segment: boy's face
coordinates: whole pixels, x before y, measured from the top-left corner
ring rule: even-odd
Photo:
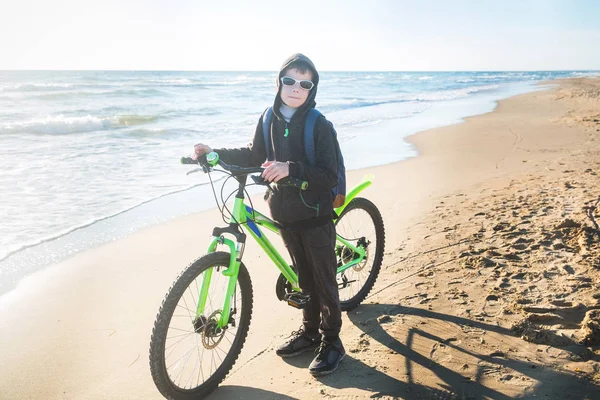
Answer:
[[[304,74],[295,68],[289,68],[284,72],[282,76],[287,76],[293,78],[298,82],[292,86],[288,86],[280,82],[281,88],[280,97],[285,104],[291,107],[297,108],[303,105],[311,92],[300,87],[299,81],[304,80],[312,81],[312,72],[308,69]]]

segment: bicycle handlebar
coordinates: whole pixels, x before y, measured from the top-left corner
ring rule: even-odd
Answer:
[[[231,165],[219,160],[218,165],[225,170],[230,172],[235,176],[252,174],[253,173],[262,173],[265,168],[261,167],[250,167],[248,168]],[[302,190],[306,190],[308,187],[308,182],[288,176],[276,182],[277,184],[295,187]],[[205,171],[210,167],[204,155],[195,160],[189,157],[180,157],[181,164],[188,165],[201,165]],[[260,176],[251,176],[255,183],[260,185],[269,186],[271,182],[266,181]]]

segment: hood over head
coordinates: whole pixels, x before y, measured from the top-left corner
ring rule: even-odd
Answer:
[[[277,115],[279,113],[279,109],[282,103],[280,95],[281,93],[281,79],[284,75],[284,71],[300,62],[307,65],[311,71],[312,75],[312,82],[314,83],[314,87],[310,91],[305,103],[298,109],[296,113],[301,115],[311,108],[315,108],[316,104],[315,99],[319,81],[319,75],[312,61],[304,55],[300,53],[296,53],[288,58],[283,64],[280,69],[277,80],[277,94],[274,103],[273,109]]]

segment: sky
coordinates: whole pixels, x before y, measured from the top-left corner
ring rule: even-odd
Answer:
[[[209,0],[93,0],[0,0],[0,69],[103,70],[276,70],[289,55],[300,52],[309,56],[320,70],[349,71],[439,71],[475,70],[600,70],[600,0],[453,0],[345,0],[245,1]]]

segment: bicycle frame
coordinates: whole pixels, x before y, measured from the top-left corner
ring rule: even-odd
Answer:
[[[242,225],[246,225],[250,234],[255,240],[291,285],[294,291],[300,291],[298,284],[298,277],[292,268],[279,253],[260,228],[263,227],[275,233],[280,235],[280,226],[269,218],[244,203],[244,195],[239,192],[235,200],[229,228],[215,228],[212,240],[208,248],[208,253],[215,252],[219,244],[229,247],[230,259],[228,268],[220,272],[229,278],[227,289],[221,315],[217,325],[221,329],[227,326],[230,316],[230,305],[234,294],[245,243],[245,234],[235,234],[234,229],[238,229]],[[352,250],[357,256],[349,262],[338,267],[337,273],[342,272],[363,261],[366,254],[365,249],[354,245],[337,234],[336,241],[336,248],[342,246]],[[196,313],[196,317],[200,316],[204,310],[214,268],[206,271],[202,281]],[[372,177],[366,177],[364,181],[349,192],[343,205],[335,210],[339,216],[353,198],[372,183]],[[238,240],[234,241],[225,237],[225,233],[235,235]]]

